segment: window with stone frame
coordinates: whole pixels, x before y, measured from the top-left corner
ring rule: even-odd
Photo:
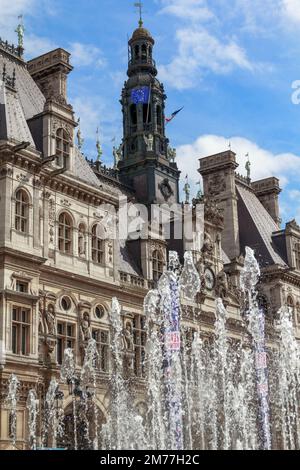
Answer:
[[[158,250],[154,250],[152,254],[152,271],[153,279],[154,281],[158,281],[163,273],[164,264],[163,261],[163,257],[162,253]]]
[[[23,307],[13,306],[12,311],[12,334],[11,338],[12,342],[12,350],[13,354],[21,356],[28,356],[30,353],[30,319],[31,313],[30,309]]]
[[[68,133],[62,128],[57,129],[56,138],[56,164],[61,167],[66,168],[68,168],[68,166],[70,155],[70,141]]]
[[[93,339],[96,341],[98,356],[96,367],[102,372],[109,372],[109,360],[110,340],[109,331],[102,329],[93,329],[92,334]]]
[[[135,315],[133,322],[133,331],[134,353],[134,372],[137,377],[145,377],[145,358],[146,336],[145,321],[145,317],[141,315]]]
[[[294,247],[295,265],[296,269],[300,271],[300,240],[299,242],[295,242]]]
[[[104,240],[99,237],[97,228],[98,226],[99,225],[95,224],[92,229],[92,258],[93,262],[100,264],[104,264],[105,260],[105,247]]]
[[[19,232],[24,233],[28,233],[29,229],[29,197],[25,190],[20,189],[16,192],[15,203],[15,229]]]
[[[64,356],[65,349],[74,349],[75,345],[76,335],[76,326],[72,323],[59,321],[57,324],[57,363],[62,364]]]
[[[58,243],[59,251],[66,254],[71,254],[72,250],[72,220],[69,214],[63,212],[59,217]]]

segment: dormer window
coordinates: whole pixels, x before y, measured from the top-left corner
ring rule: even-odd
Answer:
[[[300,271],[300,242],[296,242],[294,246],[295,265],[296,269]]]
[[[158,250],[155,250],[152,255],[152,267],[153,279],[154,281],[158,281],[163,273],[163,266],[164,266],[162,253]]]
[[[56,164],[61,167],[66,168],[68,168],[69,159],[70,155],[70,142],[68,133],[62,128],[61,128],[57,130],[56,137]]]

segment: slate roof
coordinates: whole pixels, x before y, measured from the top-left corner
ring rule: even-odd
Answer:
[[[26,120],[30,119],[34,116],[41,113],[43,110],[46,99],[33,79],[27,70],[25,61],[24,63],[7,55],[0,47],[0,75],[1,77],[4,64],[6,65],[6,71],[9,76],[12,76],[14,69],[16,73],[16,86],[23,109]]]
[[[35,144],[28,126],[27,121],[33,117],[43,112],[46,99],[28,72],[26,67],[26,63],[5,53],[0,46],[0,78],[2,77],[2,72],[4,64],[6,65],[6,72],[8,76],[12,76],[15,69],[16,76],[15,87],[16,91],[11,90],[0,80],[0,140],[13,140],[19,142],[25,141],[30,143],[35,149]],[[98,178],[78,148],[75,146],[75,154],[74,171],[70,176],[80,180],[87,184],[100,189],[105,192],[116,195],[122,194],[122,190],[116,186],[111,186],[104,180]],[[119,260],[119,268],[121,272],[136,276],[142,275],[128,250],[125,241],[120,243]]]
[[[255,249],[258,255],[260,261],[263,266],[275,264],[280,266],[287,267],[287,264],[284,259],[284,256],[279,252],[272,239],[272,234],[279,230],[277,225],[271,216],[264,207],[254,193],[254,192],[244,186],[237,184],[238,202],[239,225],[240,235],[240,241],[242,250],[247,245]]]
[[[31,146],[35,148],[35,144],[26,121],[26,120],[19,96],[17,92],[12,90],[5,86],[4,82],[0,81],[0,140],[4,140],[20,142],[30,142]]]

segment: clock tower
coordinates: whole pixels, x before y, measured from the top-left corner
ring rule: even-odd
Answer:
[[[123,133],[122,158],[119,164],[120,178],[128,184],[132,185],[135,190],[138,202],[148,205],[158,203],[171,204],[179,202],[179,194],[178,185],[180,173],[174,160],[175,152],[169,146],[169,142],[165,134],[165,103],[166,97],[163,85],[157,78],[157,70],[153,55],[153,49],[155,42],[148,30],[143,27],[143,23],[140,19],[139,26],[134,32],[129,42],[129,49],[128,78],[122,91]]]

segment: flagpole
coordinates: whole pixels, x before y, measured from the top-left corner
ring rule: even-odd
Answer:
[[[150,105],[151,98],[152,86],[152,80],[150,83],[149,91],[148,104],[147,113],[146,124],[148,124],[149,115]]]

